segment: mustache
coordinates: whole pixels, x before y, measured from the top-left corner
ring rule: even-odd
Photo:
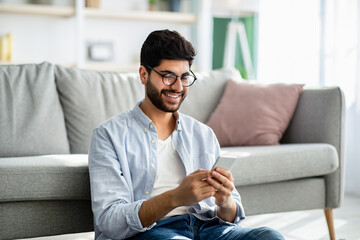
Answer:
[[[170,93],[181,94],[179,95],[184,96],[185,92],[183,91],[177,92],[179,91],[171,90],[163,89],[162,91],[161,89],[161,94],[164,93]]]

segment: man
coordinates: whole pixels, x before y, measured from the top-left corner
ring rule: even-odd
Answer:
[[[152,32],[143,44],[141,51],[141,64],[139,71],[141,81],[145,86],[145,99],[137,104],[132,110],[120,114],[103,123],[93,131],[89,153],[89,165],[91,185],[92,206],[94,215],[95,239],[245,239],[283,239],[280,234],[270,228],[249,229],[243,228],[239,224],[245,217],[239,194],[234,187],[231,173],[221,168],[216,168],[214,172],[209,170],[221,152],[218,141],[210,128],[188,116],[179,113],[178,109],[185,98],[189,88],[197,79],[190,69],[195,53],[193,46],[178,33],[174,31],[164,30]]]

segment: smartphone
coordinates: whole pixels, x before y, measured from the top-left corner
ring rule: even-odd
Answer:
[[[220,167],[226,170],[230,170],[234,163],[236,159],[236,156],[219,156],[215,163],[211,169],[212,170],[213,170],[217,167]]]

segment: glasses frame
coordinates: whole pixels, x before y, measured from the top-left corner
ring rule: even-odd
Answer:
[[[146,66],[155,72],[160,76],[162,77],[162,81],[164,85],[169,86],[173,86],[171,85],[175,84],[179,77],[181,81],[181,79],[184,76],[179,76],[174,74],[175,73],[170,73],[162,74],[153,68],[149,66]],[[175,77],[176,75],[176,79],[173,83],[169,84],[166,84],[164,81],[164,77],[169,74],[173,74]],[[194,84],[194,83],[197,79],[196,75],[189,69],[189,70],[194,78],[194,81],[189,85],[185,85],[181,82],[182,86],[185,87],[189,87]]]

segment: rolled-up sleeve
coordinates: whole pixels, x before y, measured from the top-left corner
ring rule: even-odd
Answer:
[[[92,208],[93,209],[96,239],[100,235],[107,235],[101,239],[111,238],[112,239],[123,239],[136,234],[136,233],[145,231],[151,227],[144,228],[141,223],[138,213],[141,206],[144,200],[134,201],[131,179],[126,179],[123,173],[121,163],[120,165],[119,157],[115,150],[111,139],[104,128],[98,128],[93,131],[91,139],[89,151],[89,167],[91,191]]]

